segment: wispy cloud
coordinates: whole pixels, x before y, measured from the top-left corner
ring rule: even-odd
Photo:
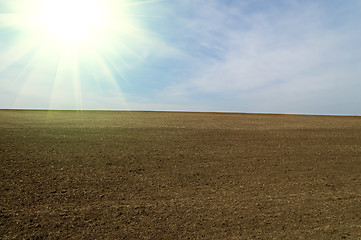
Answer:
[[[293,112],[332,113],[343,112],[343,108],[339,108],[335,102],[340,100],[341,95],[349,99],[347,104],[355,104],[361,100],[358,94],[352,90],[356,87],[360,87],[360,50],[357,46],[357,40],[361,35],[357,30],[359,23],[350,21],[345,22],[336,20],[329,14],[334,14],[338,11],[355,11],[346,6],[340,9],[327,9],[319,3],[294,1],[286,4],[273,4],[260,1],[253,1],[230,4],[222,4],[216,1],[212,1],[191,19],[184,20],[190,35],[200,39],[199,44],[194,40],[195,48],[207,48],[205,57],[200,56],[195,64],[199,66],[193,77],[179,83],[174,84],[167,89],[169,95],[183,95],[188,98],[201,92],[210,93],[214,95],[225,95],[228,100],[231,94],[234,101],[228,101],[228,108],[237,110],[252,111],[252,108],[245,107],[244,101],[256,111],[271,112]],[[265,9],[258,9],[254,2],[262,2]],[[351,112],[357,111],[357,106],[347,108]],[[316,95],[323,96],[327,101],[321,101]],[[327,105],[334,105],[330,107],[325,111]],[[267,100],[267,105],[261,102]],[[350,93],[354,99],[350,98]]]

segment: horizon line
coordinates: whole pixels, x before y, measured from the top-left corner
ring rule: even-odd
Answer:
[[[135,109],[131,110],[127,109],[57,109],[35,108],[0,108],[0,111],[67,111],[82,112],[80,111],[87,112],[142,112],[175,113],[199,113],[222,114],[242,114],[265,115],[284,115],[307,116],[333,116],[338,117],[336,116],[343,117],[360,117],[361,115],[353,114],[324,114],[302,113],[293,113],[271,112],[258,112],[224,111],[203,111],[181,110],[159,110],[139,109]]]

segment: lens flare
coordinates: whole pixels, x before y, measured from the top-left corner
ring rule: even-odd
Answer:
[[[94,92],[103,90],[94,89],[89,85],[106,87],[112,93],[121,94],[122,92],[119,86],[120,81],[127,82],[123,73],[125,68],[130,67],[126,59],[143,59],[144,50],[152,45],[152,35],[143,27],[141,22],[146,16],[137,13],[140,7],[154,1],[108,0],[7,0],[1,5],[6,7],[0,14],[0,30],[4,29],[11,34],[7,35],[8,52],[3,52],[0,58],[6,59],[7,65],[0,66],[0,71],[4,71],[14,65],[24,65],[24,71],[20,71],[23,85],[22,89],[42,84],[52,86],[52,90],[49,107],[55,106],[57,101],[61,102],[60,98],[72,98],[76,108],[81,109],[82,87],[85,85]],[[124,96],[114,96],[123,100]],[[21,76],[14,76],[18,80]],[[71,92],[75,93],[70,97]]]

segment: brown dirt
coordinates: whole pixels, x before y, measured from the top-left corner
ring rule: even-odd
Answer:
[[[126,112],[20,111],[4,111],[0,112],[0,239],[7,239],[176,239],[361,239],[361,117],[193,113]]]

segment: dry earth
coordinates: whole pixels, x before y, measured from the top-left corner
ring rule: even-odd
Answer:
[[[0,114],[0,175],[1,179],[0,200],[0,239],[241,239],[361,239],[361,117],[234,114],[192,113],[38,111],[12,111],[2,110]]]

